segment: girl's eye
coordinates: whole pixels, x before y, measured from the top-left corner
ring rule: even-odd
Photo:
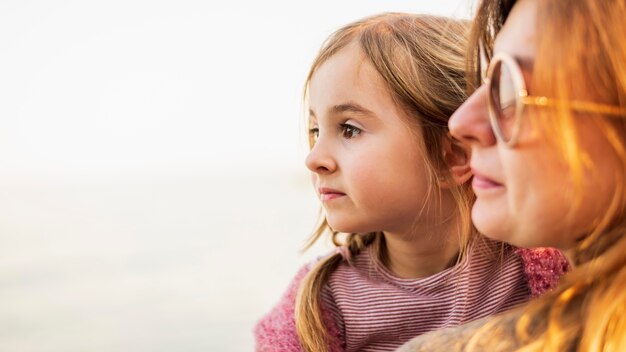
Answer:
[[[310,128],[309,131],[309,140],[313,142],[317,140],[319,136],[319,128],[315,127],[316,128]]]
[[[349,139],[353,138],[357,136],[361,133],[361,129],[358,128],[349,124],[341,124],[343,138]]]

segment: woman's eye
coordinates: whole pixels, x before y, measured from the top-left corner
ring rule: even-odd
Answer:
[[[349,139],[353,138],[357,136],[361,133],[361,129],[358,128],[349,124],[341,124],[343,138]]]

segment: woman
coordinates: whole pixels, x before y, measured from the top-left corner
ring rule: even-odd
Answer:
[[[473,186],[477,199],[472,211],[472,219],[478,229],[489,237],[525,247],[554,246],[567,251],[575,267],[554,291],[527,305],[504,315],[458,328],[421,336],[402,347],[404,351],[436,350],[491,351],[626,351],[626,89],[626,2],[622,0],[520,0],[516,1],[486,0],[480,5],[472,36],[474,72],[469,82],[475,87],[483,72],[484,82],[452,117],[449,123],[452,135],[470,145],[472,149]]]

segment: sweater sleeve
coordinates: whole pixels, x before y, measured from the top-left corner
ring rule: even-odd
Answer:
[[[560,277],[571,269],[570,265],[566,258],[558,249],[547,248],[519,248],[515,250],[519,256],[523,264],[525,273],[531,293],[531,297],[535,298],[552,289],[558,285]]]
[[[276,306],[258,322],[254,329],[255,345],[255,351],[260,352],[296,352],[303,351],[297,333],[295,323],[295,303],[298,290],[304,278],[315,263],[312,263],[301,268],[292,281]],[[322,313],[332,339],[332,344],[329,348],[329,351],[340,351],[342,350],[340,341],[335,337],[338,335],[336,325],[331,317],[332,313],[326,308]]]

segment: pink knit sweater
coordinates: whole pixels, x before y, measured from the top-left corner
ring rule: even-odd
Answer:
[[[335,294],[339,296],[343,295],[343,300],[348,302],[348,311],[354,300],[351,295],[358,295],[354,288],[346,285],[344,294],[340,291],[344,281],[352,281],[353,271],[363,270],[363,267],[343,265],[343,273],[334,274],[334,288],[326,290],[324,297],[326,309],[322,312],[332,341],[328,351],[361,350],[383,351],[391,350],[419,334],[429,330],[461,324],[469,320],[476,319],[503,311],[532,297],[538,296],[556,285],[560,277],[569,269],[569,265],[561,253],[555,249],[541,248],[539,249],[517,249],[509,251],[509,262],[513,263],[509,270],[508,276],[493,277],[493,273],[486,275],[488,280],[496,280],[496,287],[504,285],[505,297],[487,297],[478,305],[485,305],[477,313],[474,308],[471,315],[458,315],[458,308],[442,317],[445,321],[433,321],[432,326],[426,323],[425,328],[417,328],[407,331],[410,335],[398,337],[390,341],[376,341],[377,329],[377,320],[383,321],[382,325],[389,324],[389,320],[383,317],[372,317],[373,311],[360,313],[363,308],[358,306],[356,313],[359,320],[356,324],[344,320],[341,311],[335,302],[335,298],[341,301],[341,297],[331,297]],[[271,351],[302,351],[295,327],[295,298],[300,284],[315,262],[300,269],[279,302],[255,327],[256,351],[262,352]],[[401,318],[405,325],[411,326],[411,321],[424,325],[425,317],[431,317],[432,312],[414,312],[408,322]],[[383,307],[382,312],[400,308],[405,315],[407,309],[393,295],[388,304]],[[364,288],[370,292],[384,292],[377,282],[366,280],[360,283],[360,287],[369,286]],[[511,277],[517,269],[516,262],[521,269],[520,278],[526,282],[527,289],[520,289]],[[463,270],[474,270],[470,264],[452,269],[455,275],[463,276]],[[471,305],[468,295],[458,294],[454,303],[459,306],[458,297],[468,301],[459,305],[463,307]],[[390,273],[386,272],[381,274],[401,284],[406,280],[389,277]],[[360,332],[358,326],[365,324],[366,330]],[[349,332],[347,337],[345,331],[357,331],[353,334]],[[492,266],[503,265],[495,261]],[[408,295],[408,304],[413,303]],[[486,295],[492,294],[490,287]],[[362,336],[351,336],[362,332]],[[352,328],[347,330],[346,323]],[[367,306],[367,302],[358,302]],[[435,277],[425,280],[439,279]],[[438,285],[430,285],[436,289]],[[408,287],[400,287],[402,291]],[[390,338],[387,332],[386,340]],[[442,305],[447,307],[447,302]]]

